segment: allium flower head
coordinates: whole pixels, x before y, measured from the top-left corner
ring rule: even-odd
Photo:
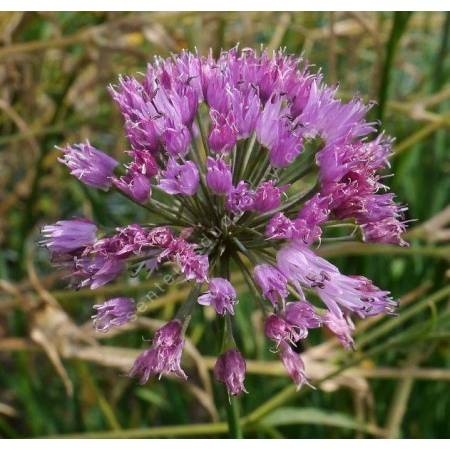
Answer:
[[[323,325],[333,332],[347,348],[352,346],[353,317],[362,318],[379,314],[395,314],[396,303],[388,291],[380,289],[363,276],[345,275],[334,265],[316,254],[315,245],[333,238],[330,222],[346,221],[359,228],[344,238],[403,245],[405,207],[395,203],[395,194],[385,191],[380,170],[387,170],[392,140],[364,118],[371,107],[355,97],[346,103],[301,58],[280,51],[270,52],[234,48],[214,58],[211,52],[205,57],[185,51],[166,59],[157,57],[143,75],[123,76],[109,90],[120,111],[128,143],[119,162],[87,143],[64,146],[61,161],[82,182],[97,189],[113,189],[142,210],[142,223],[125,224],[113,230],[97,229],[93,223],[78,219],[63,221],[43,228],[44,240],[56,262],[63,263],[77,287],[97,288],[127,275],[145,271],[151,274],[172,269],[178,282],[190,282],[190,293],[173,320],[155,332],[152,346],[139,356],[130,372],[144,383],[153,375],[171,374],[187,377],[180,365],[184,336],[192,311],[199,304],[212,306],[219,315],[225,315],[224,343],[229,350],[218,358],[214,371],[217,380],[225,384],[231,396],[244,392],[245,360],[236,348],[233,336],[236,292],[228,274],[238,269],[252,290],[251,298],[267,319],[264,330],[295,384],[307,383],[303,362],[292,346],[309,335],[309,330]],[[121,297],[96,307],[95,324],[101,330],[125,323],[133,304]],[[322,301],[317,306],[311,302],[310,291]]]

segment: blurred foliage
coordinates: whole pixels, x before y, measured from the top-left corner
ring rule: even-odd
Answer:
[[[211,379],[216,326],[208,310],[198,309],[191,325],[186,360],[190,378],[186,384],[169,378],[143,386],[123,376],[138,348],[143,348],[158,322],[168,319],[185,294],[184,287],[168,287],[129,332],[101,338],[93,334],[88,323],[92,304],[114,293],[129,293],[141,299],[155,285],[153,281],[122,280],[115,285],[93,292],[65,290],[66,282],[51,268],[46,252],[36,249],[40,225],[83,214],[108,227],[144,219],[141,212],[121,199],[82,187],[58,162],[54,146],[89,138],[93,144],[119,157],[127,147],[120,117],[105,88],[120,75],[142,71],[155,54],[166,56],[183,48],[217,52],[239,42],[242,47],[265,45],[272,49],[284,46],[322,68],[327,83],[339,83],[344,99],[356,94],[379,102],[372,112],[374,121],[381,116],[387,133],[397,138],[392,161],[394,177],[386,181],[408,207],[410,249],[352,243],[323,245],[320,249],[347,273],[362,273],[403,300],[398,317],[360,323],[356,341],[359,347],[355,355],[344,354],[324,330],[314,330],[304,354],[316,390],[305,387],[297,394],[262,338],[261,321],[242,283],[237,323],[243,351],[249,359],[248,392],[239,402],[246,437],[369,437],[374,436],[436,438],[450,437],[450,358],[449,335],[450,145],[450,13],[441,13],[139,13],[46,13],[0,13],[0,400],[0,437],[23,437],[79,434],[88,436],[226,436],[224,393]]]

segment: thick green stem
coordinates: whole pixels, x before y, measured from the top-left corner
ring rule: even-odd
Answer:
[[[230,397],[229,401],[227,404],[227,415],[229,432],[229,436],[232,438],[239,439],[243,438],[242,428],[241,423],[239,417],[239,410],[238,399],[235,397]]]
[[[200,292],[201,285],[196,283],[192,288],[185,302],[181,306],[177,312],[175,317],[180,320],[184,321],[186,318],[190,317],[192,311],[195,305]]]
[[[230,396],[226,388],[225,389],[225,393],[228,400],[225,403],[227,414],[229,436],[232,438],[242,438],[243,436],[239,416],[239,411],[238,398]],[[233,335],[232,324],[232,320],[230,315],[225,315],[223,323],[223,332],[222,347],[221,351],[224,352],[231,348],[235,348],[236,346]],[[229,280],[230,277],[229,254],[225,253],[221,259],[218,269],[220,275]]]

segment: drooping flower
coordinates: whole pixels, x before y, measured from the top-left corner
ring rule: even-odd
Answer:
[[[211,278],[209,282],[209,288],[207,293],[202,295],[198,299],[198,303],[202,305],[212,305],[219,315],[229,314],[234,315],[234,305],[236,302],[236,291],[230,282],[227,279],[215,277],[217,278]]]
[[[288,342],[282,341],[280,344],[280,349],[279,354],[282,362],[293,382],[294,382],[298,390],[305,383],[309,384],[305,372],[305,367],[300,355],[294,352]]]
[[[378,191],[386,187],[381,183],[377,170],[388,166],[387,159],[391,151],[391,140],[382,134],[370,142],[344,143],[332,146],[327,146],[317,154],[317,161],[320,171],[320,178],[323,191],[329,195],[330,199],[329,207],[337,217],[342,219],[352,217],[360,224],[366,241],[389,243],[405,246],[408,244],[400,237],[406,228],[402,221],[405,208],[398,205],[394,202],[394,195],[390,193],[379,195]]]
[[[92,317],[94,326],[97,331],[106,332],[115,327],[119,327],[129,322],[136,315],[136,307],[133,299],[124,297],[119,297],[108,300],[102,304],[94,305],[94,309],[96,310],[96,314]]]
[[[246,391],[244,384],[246,369],[246,363],[240,352],[235,349],[230,349],[224,353],[218,358],[214,367],[214,372],[215,378],[226,386],[229,395],[236,396]]]
[[[378,314],[395,314],[396,304],[388,291],[381,290],[365,277],[342,274],[337,267],[315,253],[312,246],[336,236],[330,229],[343,220],[357,228],[346,238],[406,246],[404,239],[406,207],[396,203],[394,194],[386,191],[379,170],[386,170],[393,140],[382,133],[375,137],[377,126],[364,118],[371,107],[356,97],[346,103],[337,97],[337,89],[326,86],[320,73],[314,73],[302,59],[281,51],[272,52],[233,48],[214,58],[212,52],[205,57],[185,51],[166,59],[157,57],[139,77],[123,76],[109,89],[120,110],[128,143],[122,170],[116,169],[119,162],[87,143],[63,147],[60,161],[68,166],[72,174],[87,185],[106,190],[113,187],[143,209],[144,220],[108,231],[83,220],[61,221],[43,228],[44,241],[54,260],[70,271],[76,287],[98,288],[129,272],[134,276],[173,269],[180,282],[189,281],[193,289],[175,317],[155,334],[152,347],[139,356],[130,372],[145,382],[153,375],[174,374],[185,378],[180,362],[188,318],[197,303],[212,305],[220,316],[227,314],[224,340],[228,344],[236,342],[233,335],[236,292],[228,277],[218,278],[217,273],[227,273],[230,267],[239,268],[254,294],[258,288],[269,302],[256,302],[267,319],[264,330],[296,385],[307,383],[303,362],[295,352],[295,343],[307,337],[311,329],[324,325],[334,333],[347,348],[353,346],[353,316],[363,318]],[[214,370],[217,379],[226,385],[231,396],[244,392],[245,360],[235,347],[220,356]],[[95,327],[105,329],[125,323],[133,305],[120,298],[96,306]],[[323,301],[320,310],[309,301],[311,291]],[[205,283],[208,291],[199,296]]]
[[[129,376],[134,377],[139,377],[140,384],[145,384],[153,376],[159,375],[161,372],[162,361],[161,360],[161,354],[155,348],[151,347],[140,354],[135,361],[129,373]]]
[[[87,185],[99,189],[106,190],[110,188],[112,181],[113,171],[119,164],[117,161],[101,151],[90,145],[91,143],[87,142],[65,147],[60,149],[64,153],[63,157],[57,159],[64,164],[70,169],[70,173]]]
[[[175,345],[178,345],[181,339],[182,323],[178,320],[172,320],[157,330],[154,336],[153,345],[157,347],[171,347]]]
[[[184,344],[184,340],[182,336],[182,323],[178,320],[172,320],[158,330],[155,334],[152,347],[144,351],[136,360],[130,372],[130,376],[134,377],[136,376],[140,378],[140,383],[144,384],[153,376],[159,376],[173,374],[186,380],[187,376],[181,367],[181,357]]]
[[[82,249],[94,243],[96,239],[97,228],[95,224],[87,219],[73,219],[71,220],[62,220],[57,222],[53,225],[47,225],[42,228],[42,234],[44,238],[41,242],[41,244],[48,248],[52,256],[70,253]]]
[[[355,327],[349,316],[345,316],[341,317],[337,316],[330,311],[328,311],[323,317],[323,322],[338,338],[342,344],[346,348],[351,348],[355,345],[352,337],[352,333]]]

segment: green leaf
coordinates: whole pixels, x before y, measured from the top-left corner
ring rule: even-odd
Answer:
[[[321,425],[356,430],[369,431],[370,427],[362,423],[358,422],[350,416],[342,413],[332,412],[316,408],[301,408],[288,407],[284,408],[280,408],[272,412],[259,422],[260,425],[265,426],[278,426],[300,424],[308,424]]]

